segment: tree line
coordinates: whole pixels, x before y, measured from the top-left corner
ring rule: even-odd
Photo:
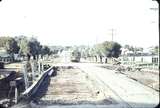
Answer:
[[[126,45],[122,46],[122,45],[116,42],[108,41],[104,41],[104,42],[97,44],[96,44],[93,46],[92,47],[82,46],[79,47],[79,51],[81,51],[81,54],[83,58],[90,57],[94,57],[97,63],[98,57],[101,63],[102,62],[102,58],[105,57],[106,59],[109,58],[117,58],[121,55],[123,55],[122,52],[122,48],[129,50],[127,51],[132,51],[134,55],[138,55],[139,52],[142,52],[142,54],[144,49],[141,47],[134,47],[130,45]],[[148,53],[149,55],[149,53],[153,55],[158,55],[159,53],[159,46],[157,45],[158,46],[153,46],[148,49],[150,49]]]
[[[102,62],[102,58],[105,57],[107,58],[105,59],[110,58],[118,58],[120,56],[121,52],[121,45],[119,43],[110,41],[104,41],[103,43],[95,44],[95,45],[91,47],[83,46],[79,46],[78,50],[81,52],[81,56],[84,58],[90,57],[94,57],[97,63],[99,57],[100,61],[101,62]]]
[[[48,55],[52,54],[52,52],[48,46],[45,46],[41,45],[41,44],[37,39],[33,37],[29,38],[25,36],[21,36],[11,37],[7,36],[3,36],[1,37],[0,38],[0,47],[4,48],[8,54],[12,55],[13,56],[15,54],[17,54],[22,57],[27,57],[27,60],[30,60],[31,56],[32,56],[34,60],[38,59],[39,57],[40,55],[42,59],[44,55]]]

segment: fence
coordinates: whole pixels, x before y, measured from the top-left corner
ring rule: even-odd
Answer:
[[[48,69],[41,74],[32,85],[28,88],[22,93],[21,98],[26,98],[24,99],[29,98],[30,98],[37,90],[40,86],[42,82],[43,82],[46,77],[51,76],[54,71],[52,66],[51,68]]]

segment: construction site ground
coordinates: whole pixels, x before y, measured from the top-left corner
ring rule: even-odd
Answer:
[[[117,101],[114,94],[111,90],[104,87],[100,87],[99,83],[95,80],[91,78],[88,74],[80,70],[79,68],[75,67],[68,66],[66,67],[60,67],[58,71],[56,76],[50,78],[48,81],[46,79],[46,84],[43,86],[37,91],[36,96],[31,100],[36,100],[37,103],[39,103],[35,106],[44,107],[54,107],[58,105],[59,106],[67,106],[69,105],[73,107],[74,106],[91,106],[98,107],[103,106],[117,107],[121,105]],[[48,86],[46,85],[48,83],[49,84]]]
[[[118,74],[123,74],[129,78],[134,80],[153,89],[159,91],[159,71],[155,70],[148,69],[134,70],[133,69],[131,70],[124,69],[124,66],[120,65],[119,66],[109,65],[101,65],[103,66],[98,66],[104,68],[111,70],[113,70]],[[123,68],[121,71],[120,68]]]
[[[38,90],[34,97],[32,99],[29,105],[30,107],[35,108],[57,108],[61,107],[68,108],[83,108],[81,107],[90,108],[153,108],[157,106],[159,102],[159,91],[157,91],[145,85],[139,81],[135,80],[132,79],[134,78],[129,77],[130,72],[124,74],[124,72],[120,73],[116,71],[113,69],[101,68],[102,64],[88,63],[64,63],[54,64],[53,62],[52,66],[56,66],[60,67],[58,72],[56,76],[46,79],[45,80],[42,85]],[[140,78],[139,79],[146,78],[151,74],[146,74],[146,76],[142,77],[144,73],[135,73],[137,72],[131,74]],[[151,79],[156,79],[156,80],[160,77],[156,75],[157,76],[149,76],[154,78]]]

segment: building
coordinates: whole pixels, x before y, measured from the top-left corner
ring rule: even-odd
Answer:
[[[0,61],[3,62],[8,63],[9,62],[13,62],[14,60],[14,56],[13,58],[10,54],[6,54],[8,53],[3,49],[0,49]]]
[[[158,64],[159,62],[159,58],[158,54],[154,54],[150,53],[150,50],[149,52],[150,49],[147,49],[143,51],[136,51],[136,53],[132,51],[130,51],[127,49],[125,49],[123,48],[121,55],[119,58],[122,62],[126,62],[139,63],[147,63]]]

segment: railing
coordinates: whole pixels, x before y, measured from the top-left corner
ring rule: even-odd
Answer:
[[[31,86],[24,91],[20,97],[23,98],[28,99],[26,98],[30,98],[33,94],[34,96],[34,94],[40,86],[41,84],[47,76],[50,76],[54,73],[52,72],[56,72],[52,69],[54,68],[52,67],[48,69],[41,74]]]

